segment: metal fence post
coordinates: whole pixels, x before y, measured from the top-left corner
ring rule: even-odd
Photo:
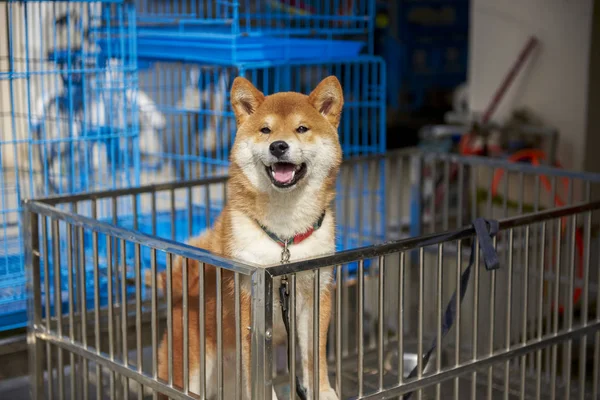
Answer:
[[[251,344],[251,363],[252,369],[251,376],[251,380],[252,400],[271,400],[272,396],[273,374],[272,362],[273,358],[272,350],[273,296],[273,280],[271,275],[264,269],[258,269],[253,273],[251,279],[252,291],[252,321]]]
[[[29,366],[31,382],[30,393],[33,400],[41,399],[44,397],[43,368],[43,343],[36,335],[36,329],[42,326],[41,299],[41,289],[39,236],[38,215],[29,211],[26,205],[28,201],[25,201],[22,216],[22,236],[25,242],[25,264],[27,272],[28,314],[28,329],[27,338],[29,358]]]

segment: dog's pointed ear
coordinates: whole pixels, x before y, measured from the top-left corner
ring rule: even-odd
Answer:
[[[321,81],[317,87],[312,92],[309,96],[309,101],[314,108],[327,118],[332,125],[337,128],[339,124],[344,101],[343,96],[343,91],[340,83],[335,76],[329,76]]]
[[[264,94],[254,87],[252,83],[243,77],[236,77],[233,83],[231,91],[231,103],[236,119],[238,126],[244,123],[249,116],[253,114],[262,103],[265,97]]]

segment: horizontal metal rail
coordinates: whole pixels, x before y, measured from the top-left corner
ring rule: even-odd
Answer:
[[[52,344],[69,352],[85,358],[91,361],[101,365],[123,376],[134,380],[142,385],[150,388],[167,395],[170,398],[178,400],[195,400],[195,398],[184,394],[179,390],[161,382],[142,372],[138,372],[119,362],[111,360],[108,355],[87,350],[82,344],[63,337],[58,337],[53,334],[48,334],[44,328],[40,327],[36,327],[34,331],[37,338]]]
[[[579,337],[592,334],[600,330],[600,321],[596,321],[586,326],[578,327],[528,342],[529,343],[516,345],[508,350],[503,350],[482,358],[463,362],[460,366],[454,367],[444,371],[420,378],[414,380],[393,388],[387,388],[383,391],[360,397],[352,397],[351,400],[382,400],[396,398],[402,394],[410,392],[452,379],[473,371],[479,369],[493,365],[521,356],[531,354],[539,350],[572,340]]]
[[[326,256],[293,262],[288,264],[277,264],[265,268],[271,276],[277,276],[317,269],[323,267],[338,265],[381,256],[393,253],[397,253],[417,249],[424,246],[433,246],[441,243],[469,238],[475,236],[475,230],[471,225],[458,230],[432,234],[378,244],[335,253]],[[507,218],[499,221],[500,231],[568,216],[594,210],[600,209],[600,200],[571,206],[567,206],[519,216]]]
[[[50,205],[35,201],[26,201],[24,201],[24,210],[67,222],[74,226],[86,228],[96,232],[151,248],[198,261],[245,275],[250,275],[260,267],[249,264],[245,264],[215,255],[205,250],[175,241],[161,238],[143,233],[138,231],[126,229],[67,211],[60,210]]]
[[[343,166],[351,166],[355,164],[393,159],[399,156],[420,158],[427,160],[434,158],[440,161],[445,161],[472,166],[486,166],[510,171],[541,175],[548,175],[552,177],[578,179],[594,183],[600,183],[600,174],[573,171],[541,165],[537,166],[521,163],[509,163],[505,160],[474,156],[467,157],[453,154],[432,152],[422,152],[412,148],[396,150],[381,154],[375,154],[352,157],[343,161]],[[147,185],[129,188],[105,190],[71,195],[62,195],[36,199],[40,202],[53,205],[76,202],[135,195],[197,187],[213,184],[225,183],[229,177],[225,175],[214,177],[173,181],[164,183]]]

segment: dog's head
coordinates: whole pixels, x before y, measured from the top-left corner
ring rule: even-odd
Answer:
[[[231,89],[231,103],[235,114],[238,127],[235,141],[231,154],[231,160],[243,173],[255,189],[261,192],[290,192],[305,186],[321,187],[326,180],[337,174],[341,161],[341,149],[337,131],[343,105],[343,94],[340,82],[333,76],[326,78],[308,95],[292,92],[281,92],[266,97],[247,80],[240,77],[236,78]]]

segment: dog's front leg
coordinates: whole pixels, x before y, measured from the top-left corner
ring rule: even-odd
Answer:
[[[300,346],[303,375],[302,379],[304,388],[307,390],[307,399],[313,399],[313,367],[314,363],[313,346],[313,317],[314,303],[311,289],[310,293],[306,293],[298,292],[297,311],[298,342]],[[319,318],[319,400],[339,400],[329,381],[327,359],[326,354],[327,336],[331,315],[331,284],[321,285],[319,297],[319,315],[315,318]],[[324,282],[324,273],[321,273],[321,282]]]

